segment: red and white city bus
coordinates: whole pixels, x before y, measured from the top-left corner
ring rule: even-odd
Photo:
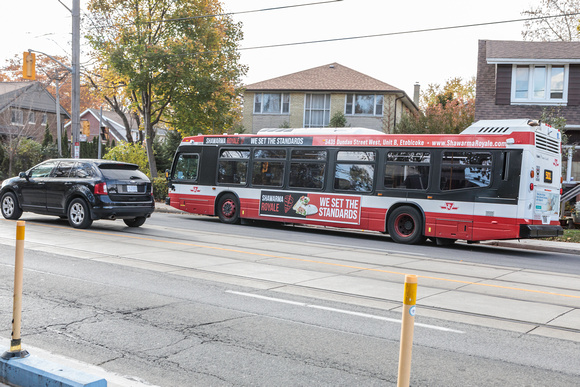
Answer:
[[[558,236],[563,232],[559,222],[559,209],[561,182],[561,135],[559,131],[537,121],[525,120],[488,120],[475,123],[459,134],[416,135],[400,134],[390,135],[363,128],[335,128],[265,129],[256,134],[202,135],[185,137],[177,150],[169,176],[169,205],[194,214],[217,215],[224,223],[237,223],[241,218],[380,231],[389,234],[394,241],[401,243],[421,243],[428,237],[440,244],[447,244],[459,239],[470,242],[494,239],[532,238]]]

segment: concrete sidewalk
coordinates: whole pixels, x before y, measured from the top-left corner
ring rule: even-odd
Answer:
[[[545,240],[541,239],[521,239],[519,240],[494,240],[482,242],[480,243],[482,244],[500,247],[552,252],[580,255],[580,244]],[[155,202],[155,212],[182,214],[188,214],[187,212],[179,210],[173,207],[160,202]]]

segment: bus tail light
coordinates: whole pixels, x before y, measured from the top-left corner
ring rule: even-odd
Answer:
[[[532,183],[531,182],[529,187],[531,192],[532,190],[533,192],[534,186],[534,184]]]
[[[534,170],[531,170],[530,173],[530,177],[533,178],[534,178],[535,174]]]
[[[108,195],[107,186],[105,182],[101,182],[103,183],[99,183],[95,184],[94,190],[94,194],[97,195]]]

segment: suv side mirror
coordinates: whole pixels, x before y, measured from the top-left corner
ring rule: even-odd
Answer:
[[[29,177],[27,173],[25,172],[20,172],[19,175],[20,178],[25,178],[28,182],[29,178]]]

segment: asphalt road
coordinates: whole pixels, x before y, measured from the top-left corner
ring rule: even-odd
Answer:
[[[384,236],[346,236],[333,232],[254,226],[224,226],[211,219],[158,213],[139,230],[127,229],[121,222],[98,222],[88,231],[73,230],[58,219],[27,215],[23,324],[23,346],[29,345],[94,365],[129,380],[164,386],[396,385],[401,315],[402,273],[413,271],[420,274],[411,381],[412,386],[480,386],[499,385],[522,386],[577,386],[580,382],[577,315],[580,302],[579,281],[575,274],[554,274],[559,264],[572,266],[579,261],[574,255],[525,252],[480,246],[460,246],[438,249],[430,245],[411,249],[385,241]],[[0,322],[0,336],[10,337],[13,265],[12,222],[0,221]],[[531,254],[530,264],[551,258],[552,272],[516,267]],[[509,261],[505,266],[478,262],[487,256],[488,260]]]

